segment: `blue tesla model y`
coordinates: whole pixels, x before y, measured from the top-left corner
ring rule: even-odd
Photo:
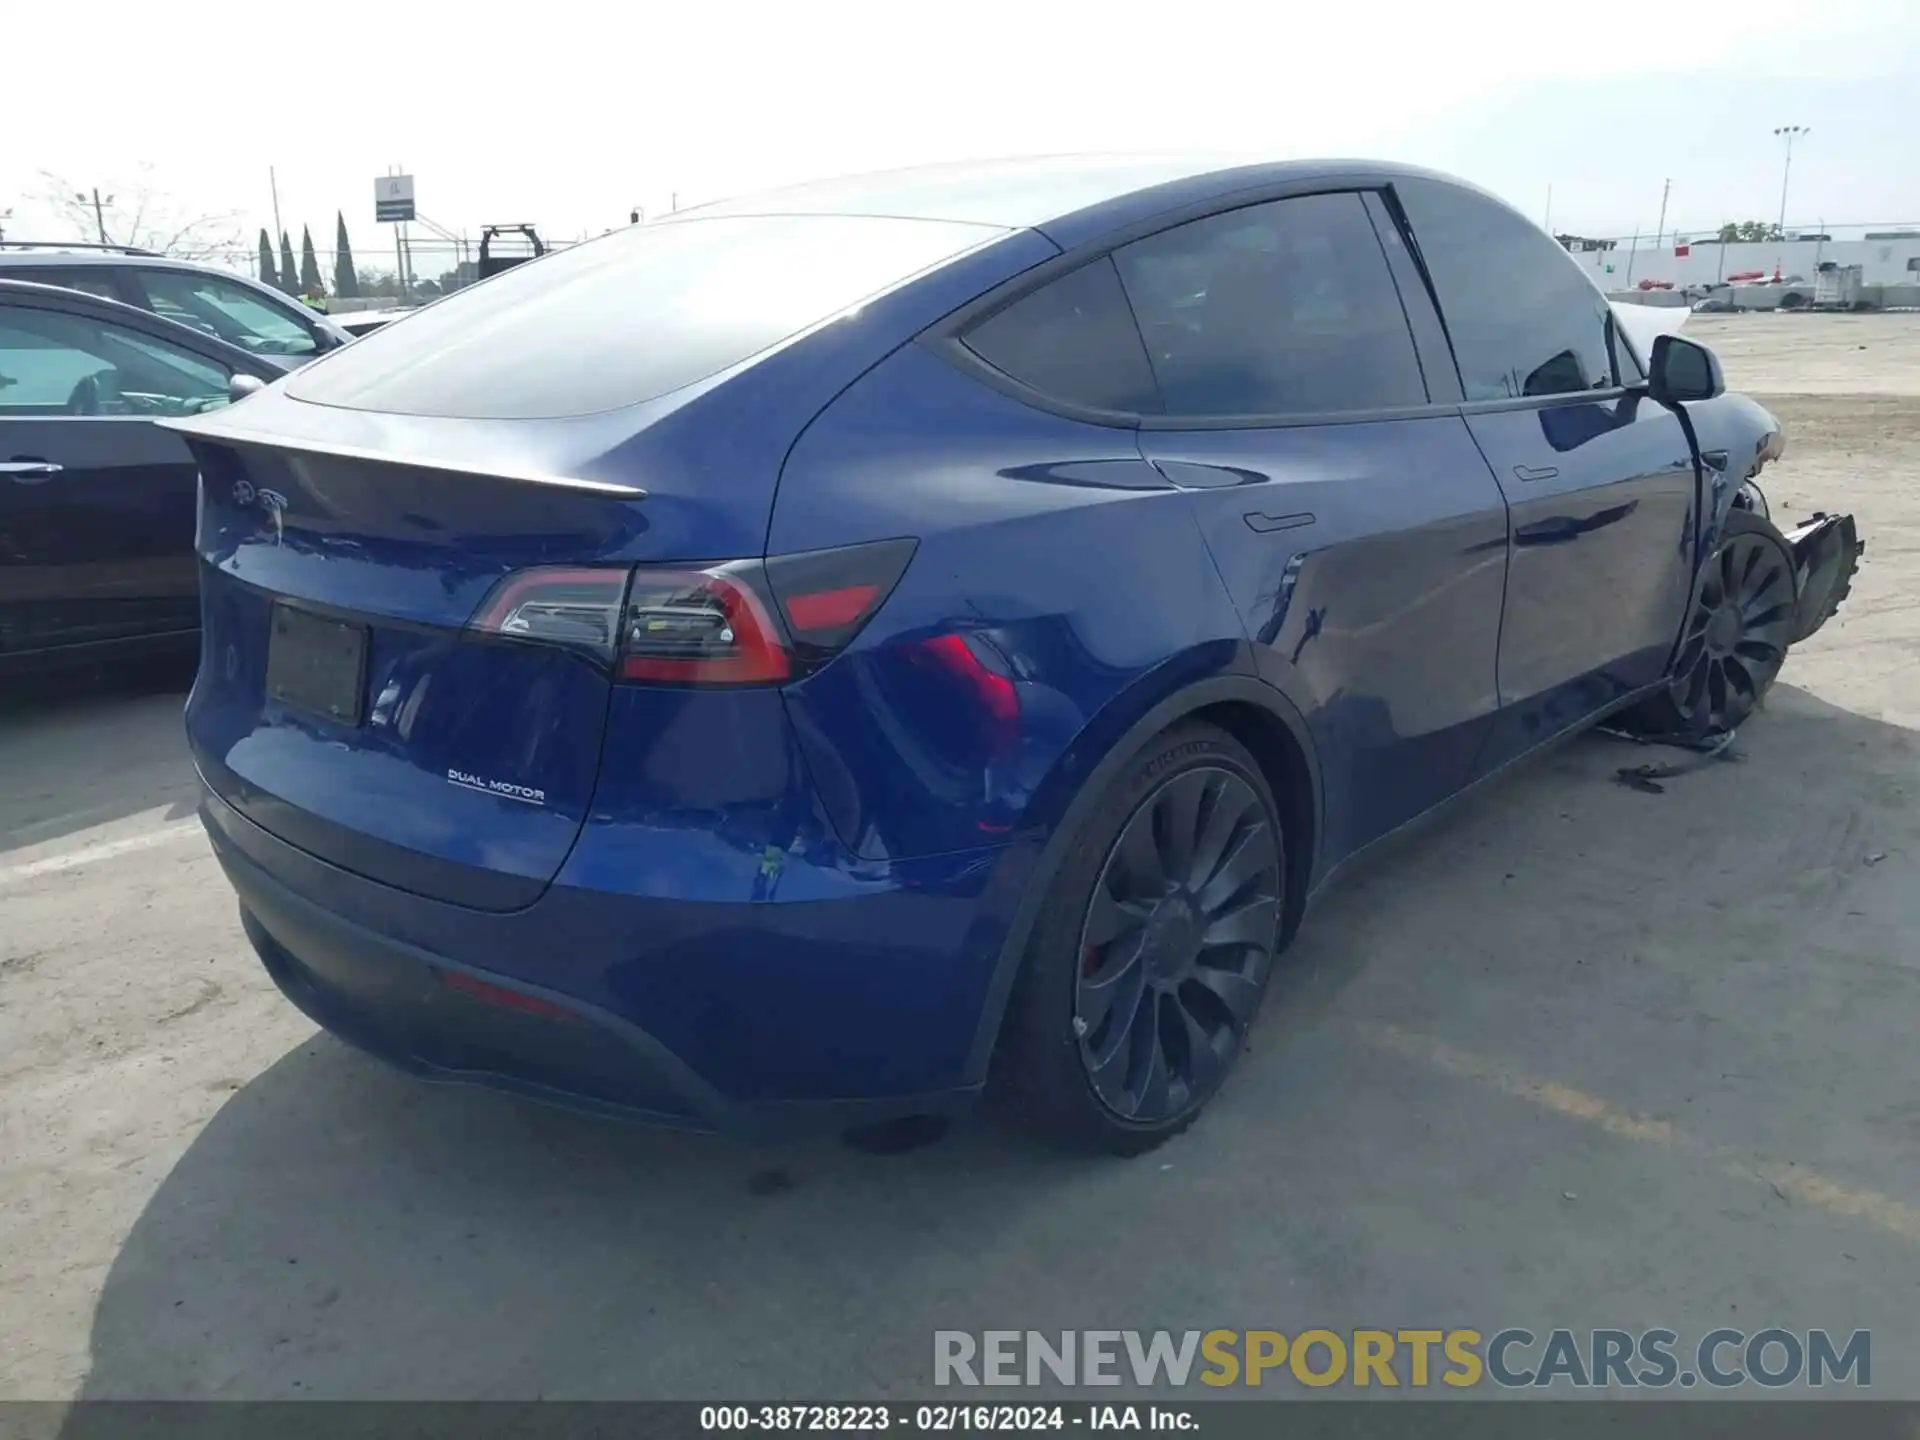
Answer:
[[[1134,1153],[1184,1127],[1223,1084],[1309,897],[1362,849],[1548,743],[1621,710],[1668,731],[1735,727],[1846,589],[1858,547],[1848,516],[1777,530],[1751,477],[1781,446],[1772,417],[1725,389],[1711,354],[1673,335],[1641,352],[1575,262],[1537,227],[1481,191],[1427,171],[1359,163],[1197,164],[1053,159],[934,168],[805,186],[630,228],[515,269],[336,352],[220,412],[177,422],[199,458],[203,656],[186,715],[208,829],[264,965],[293,1002],[344,1039],[412,1070],[689,1127],[765,1134],[951,1111],[989,1087],[1044,1131],[1082,1147]]]

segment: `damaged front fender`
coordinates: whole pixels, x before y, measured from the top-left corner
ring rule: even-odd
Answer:
[[[1836,612],[1849,593],[1864,547],[1853,516],[1818,514],[1783,533],[1795,559],[1797,606],[1795,624],[1789,643],[1796,644],[1818,631]]]

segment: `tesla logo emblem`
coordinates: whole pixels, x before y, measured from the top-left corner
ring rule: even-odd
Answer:
[[[286,497],[274,490],[256,487],[248,481],[242,480],[234,485],[232,494],[234,503],[243,508],[259,507],[267,512],[272,518],[274,530],[274,543],[279,546],[283,537],[283,526],[282,513],[288,503]]]

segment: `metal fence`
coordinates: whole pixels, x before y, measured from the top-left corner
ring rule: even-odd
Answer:
[[[476,235],[439,235],[408,227],[382,226],[378,238],[386,243],[380,247],[356,246],[351,254],[362,297],[371,302],[383,300],[396,304],[424,301],[470,284],[477,278],[480,238]],[[199,253],[196,259],[261,279],[257,246],[232,244]],[[314,254],[323,289],[332,297],[336,288],[336,250],[315,246]],[[492,249],[495,255],[528,255],[531,249],[520,236],[503,236]],[[580,243],[589,236],[543,237],[541,242],[549,252]],[[282,255],[276,244],[273,255],[277,272]],[[296,266],[303,258],[298,246],[293,250]]]

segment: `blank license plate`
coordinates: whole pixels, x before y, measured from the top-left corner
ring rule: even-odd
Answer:
[[[316,616],[277,602],[272,611],[265,689],[270,699],[285,705],[312,712],[347,725],[360,724],[367,636],[366,628]]]

